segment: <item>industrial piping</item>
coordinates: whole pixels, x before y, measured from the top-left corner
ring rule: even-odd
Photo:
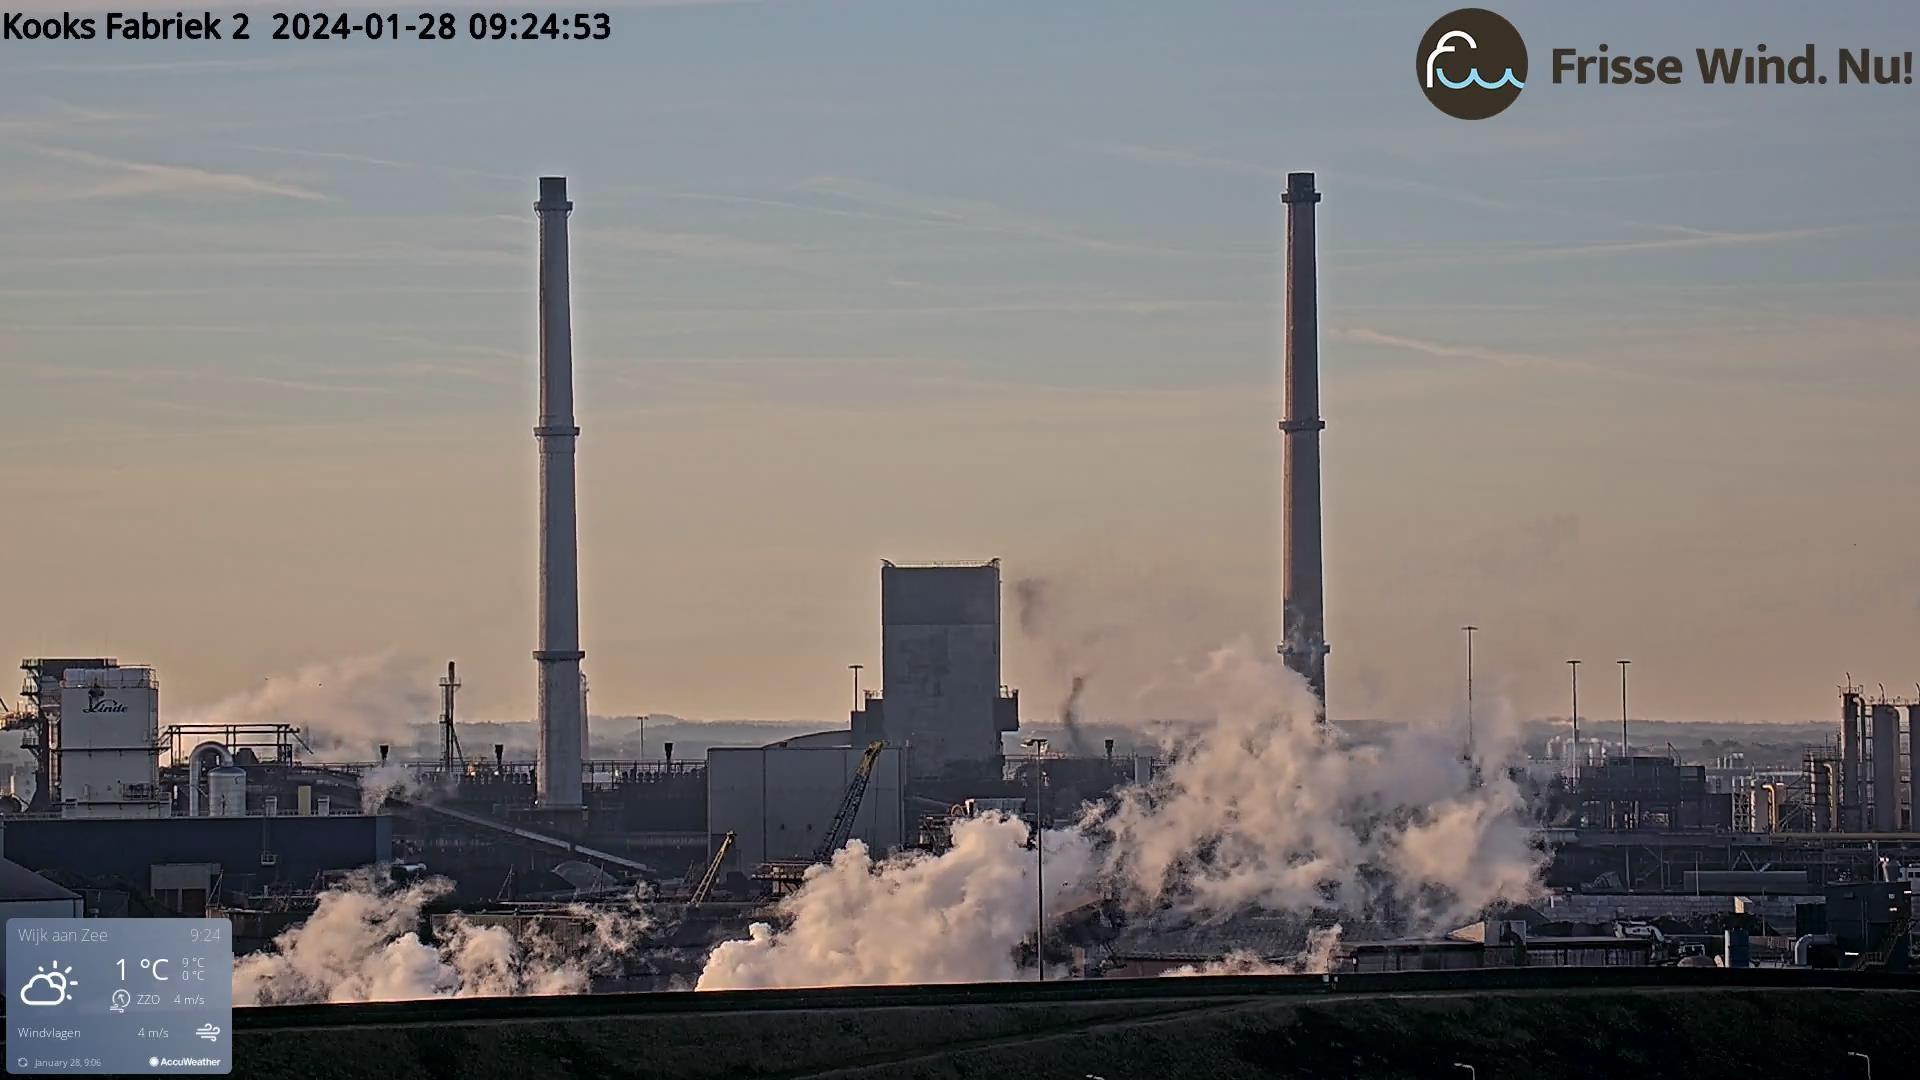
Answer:
[[[575,447],[579,432],[573,410],[567,222],[574,203],[568,200],[565,177],[541,177],[536,211],[539,224],[539,420],[534,432],[538,446],[540,486],[538,649],[533,653],[538,669],[537,703],[540,749],[536,771],[538,801],[544,808],[569,809],[582,806],[582,771],[585,722],[579,635]]]
[[[1288,667],[1308,680],[1324,718],[1326,697],[1326,656],[1330,650],[1325,641],[1319,439],[1326,422],[1319,417],[1315,205],[1320,199],[1312,172],[1289,173],[1282,201],[1286,206],[1285,417],[1278,426],[1285,433],[1283,610],[1284,638],[1278,649]]]

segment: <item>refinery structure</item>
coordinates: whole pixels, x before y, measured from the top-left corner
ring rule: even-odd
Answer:
[[[580,619],[568,232],[572,204],[564,178],[541,178],[538,189],[538,618],[534,640],[538,741],[532,761],[460,742],[455,666],[441,682],[440,754],[425,760],[320,761],[294,726],[168,724],[155,670],[107,657],[27,658],[23,692],[6,717],[34,759],[33,793],[4,807],[3,856],[71,891],[93,914],[228,914],[243,942],[257,946],[304,917],[339,875],[372,865],[430,872],[456,883],[442,904],[511,926],[645,893],[671,916],[647,947],[603,974],[606,987],[683,986],[715,943],[739,937],[851,839],[875,853],[945,850],[957,822],[994,812],[1059,823],[1170,766],[1158,752],[1054,752],[1043,739],[1021,742],[1020,694],[1002,681],[1002,567],[999,560],[880,563],[880,685],[857,692],[844,725],[763,746],[715,748],[698,761],[675,757],[671,742],[652,760],[590,759]],[[1910,881],[1920,874],[1920,771],[1914,761],[1920,702],[1842,687],[1831,742],[1807,747],[1797,768],[1751,769],[1736,761],[1689,763],[1631,745],[1567,738],[1512,775],[1526,785],[1546,863],[1541,901],[1492,911],[1447,932],[1409,937],[1387,912],[1372,933],[1350,929],[1333,963],[1348,970],[1548,965],[1758,964],[1903,969],[1911,962]],[[1324,705],[1328,653],[1321,542],[1319,377],[1314,175],[1288,176],[1283,624],[1279,653]],[[1255,917],[1197,926],[1120,925],[1094,901],[1032,943],[1044,954],[1053,934],[1073,976],[1148,974],[1250,951],[1282,961],[1301,950],[1311,919],[1278,934]]]

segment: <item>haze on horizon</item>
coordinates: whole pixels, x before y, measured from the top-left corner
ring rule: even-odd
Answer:
[[[1843,674],[1896,691],[1920,676],[1920,289],[1913,88],[1553,88],[1543,76],[1554,44],[1669,52],[1722,41],[1912,46],[1920,15],[1905,5],[1503,5],[1530,43],[1539,75],[1506,115],[1469,124],[1441,117],[1412,86],[1409,61],[1434,5],[1159,4],[772,0],[618,6],[611,42],[6,46],[0,87],[0,339],[1,657],[101,653],[158,667],[169,719],[307,667],[391,656],[426,689],[448,656],[460,661],[468,717],[526,718],[534,689],[534,177],[568,175],[572,193],[584,638],[594,713],[837,721],[855,661],[878,683],[878,561],[1002,557],[1007,580],[1046,579],[1060,604],[1045,634],[1023,637],[1007,597],[1006,674],[1033,717],[1053,711],[1073,673],[1091,669],[1087,714],[1123,720],[1175,710],[1162,674],[1239,638],[1271,643],[1278,634],[1279,185],[1289,169],[1319,174],[1330,668],[1334,716],[1427,718],[1459,709],[1462,623],[1477,623],[1480,694],[1526,715],[1565,712],[1567,656],[1587,659],[1583,713],[1617,709],[1615,658],[1634,658],[1634,715],[1669,720],[1825,720]]]

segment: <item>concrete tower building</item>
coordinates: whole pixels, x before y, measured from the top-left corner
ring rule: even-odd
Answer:
[[[579,634],[575,448],[580,429],[575,424],[573,408],[568,253],[568,218],[572,208],[564,177],[542,177],[536,207],[539,226],[539,420],[534,432],[538,444],[540,488],[538,649],[533,653],[538,666],[537,711],[540,744],[537,766],[537,799],[543,806],[558,809],[581,807],[585,708]]]
[[[882,564],[882,694],[868,699],[855,717],[856,739],[881,738],[893,745],[906,745],[913,777],[999,776],[1002,733],[1018,728],[1017,695],[1002,688],[1000,665],[1000,567],[997,559],[989,562],[915,565]]]
[[[1327,646],[1325,638],[1320,457],[1320,434],[1326,423],[1319,417],[1317,294],[1315,206],[1320,200],[1312,173],[1290,172],[1282,199],[1286,206],[1285,417],[1278,427],[1285,433],[1283,611],[1284,640],[1278,648],[1289,668],[1306,678],[1325,711]]]

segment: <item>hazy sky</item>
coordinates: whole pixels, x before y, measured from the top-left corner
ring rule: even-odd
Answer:
[[[159,666],[170,717],[315,663],[418,671],[459,658],[471,715],[525,717],[533,691],[535,177],[565,173],[572,184],[585,642],[594,711],[785,719],[840,715],[852,661],[878,671],[878,561],[1002,556],[1007,576],[1056,582],[1044,638],[1007,631],[1007,676],[1040,712],[1084,669],[1097,715],[1155,712],[1154,679],[1215,645],[1277,638],[1279,184],[1288,169],[1319,172],[1331,697],[1335,715],[1415,718],[1459,709],[1462,622],[1478,623],[1481,687],[1525,714],[1565,711],[1565,657],[1587,658],[1593,714],[1616,711],[1614,658],[1633,657],[1635,713],[1666,719],[1807,719],[1827,716],[1842,673],[1894,690],[1920,677],[1920,209],[1920,87],[1579,87],[1548,84],[1550,47],[1684,54],[1706,44],[1920,49],[1920,9],[1905,3],[1503,4],[1533,50],[1531,85],[1503,116],[1463,123],[1433,110],[1414,85],[1414,51],[1440,3],[774,1],[614,7],[614,37],[601,43],[269,42],[202,44],[0,43],[0,657],[104,653]]]

